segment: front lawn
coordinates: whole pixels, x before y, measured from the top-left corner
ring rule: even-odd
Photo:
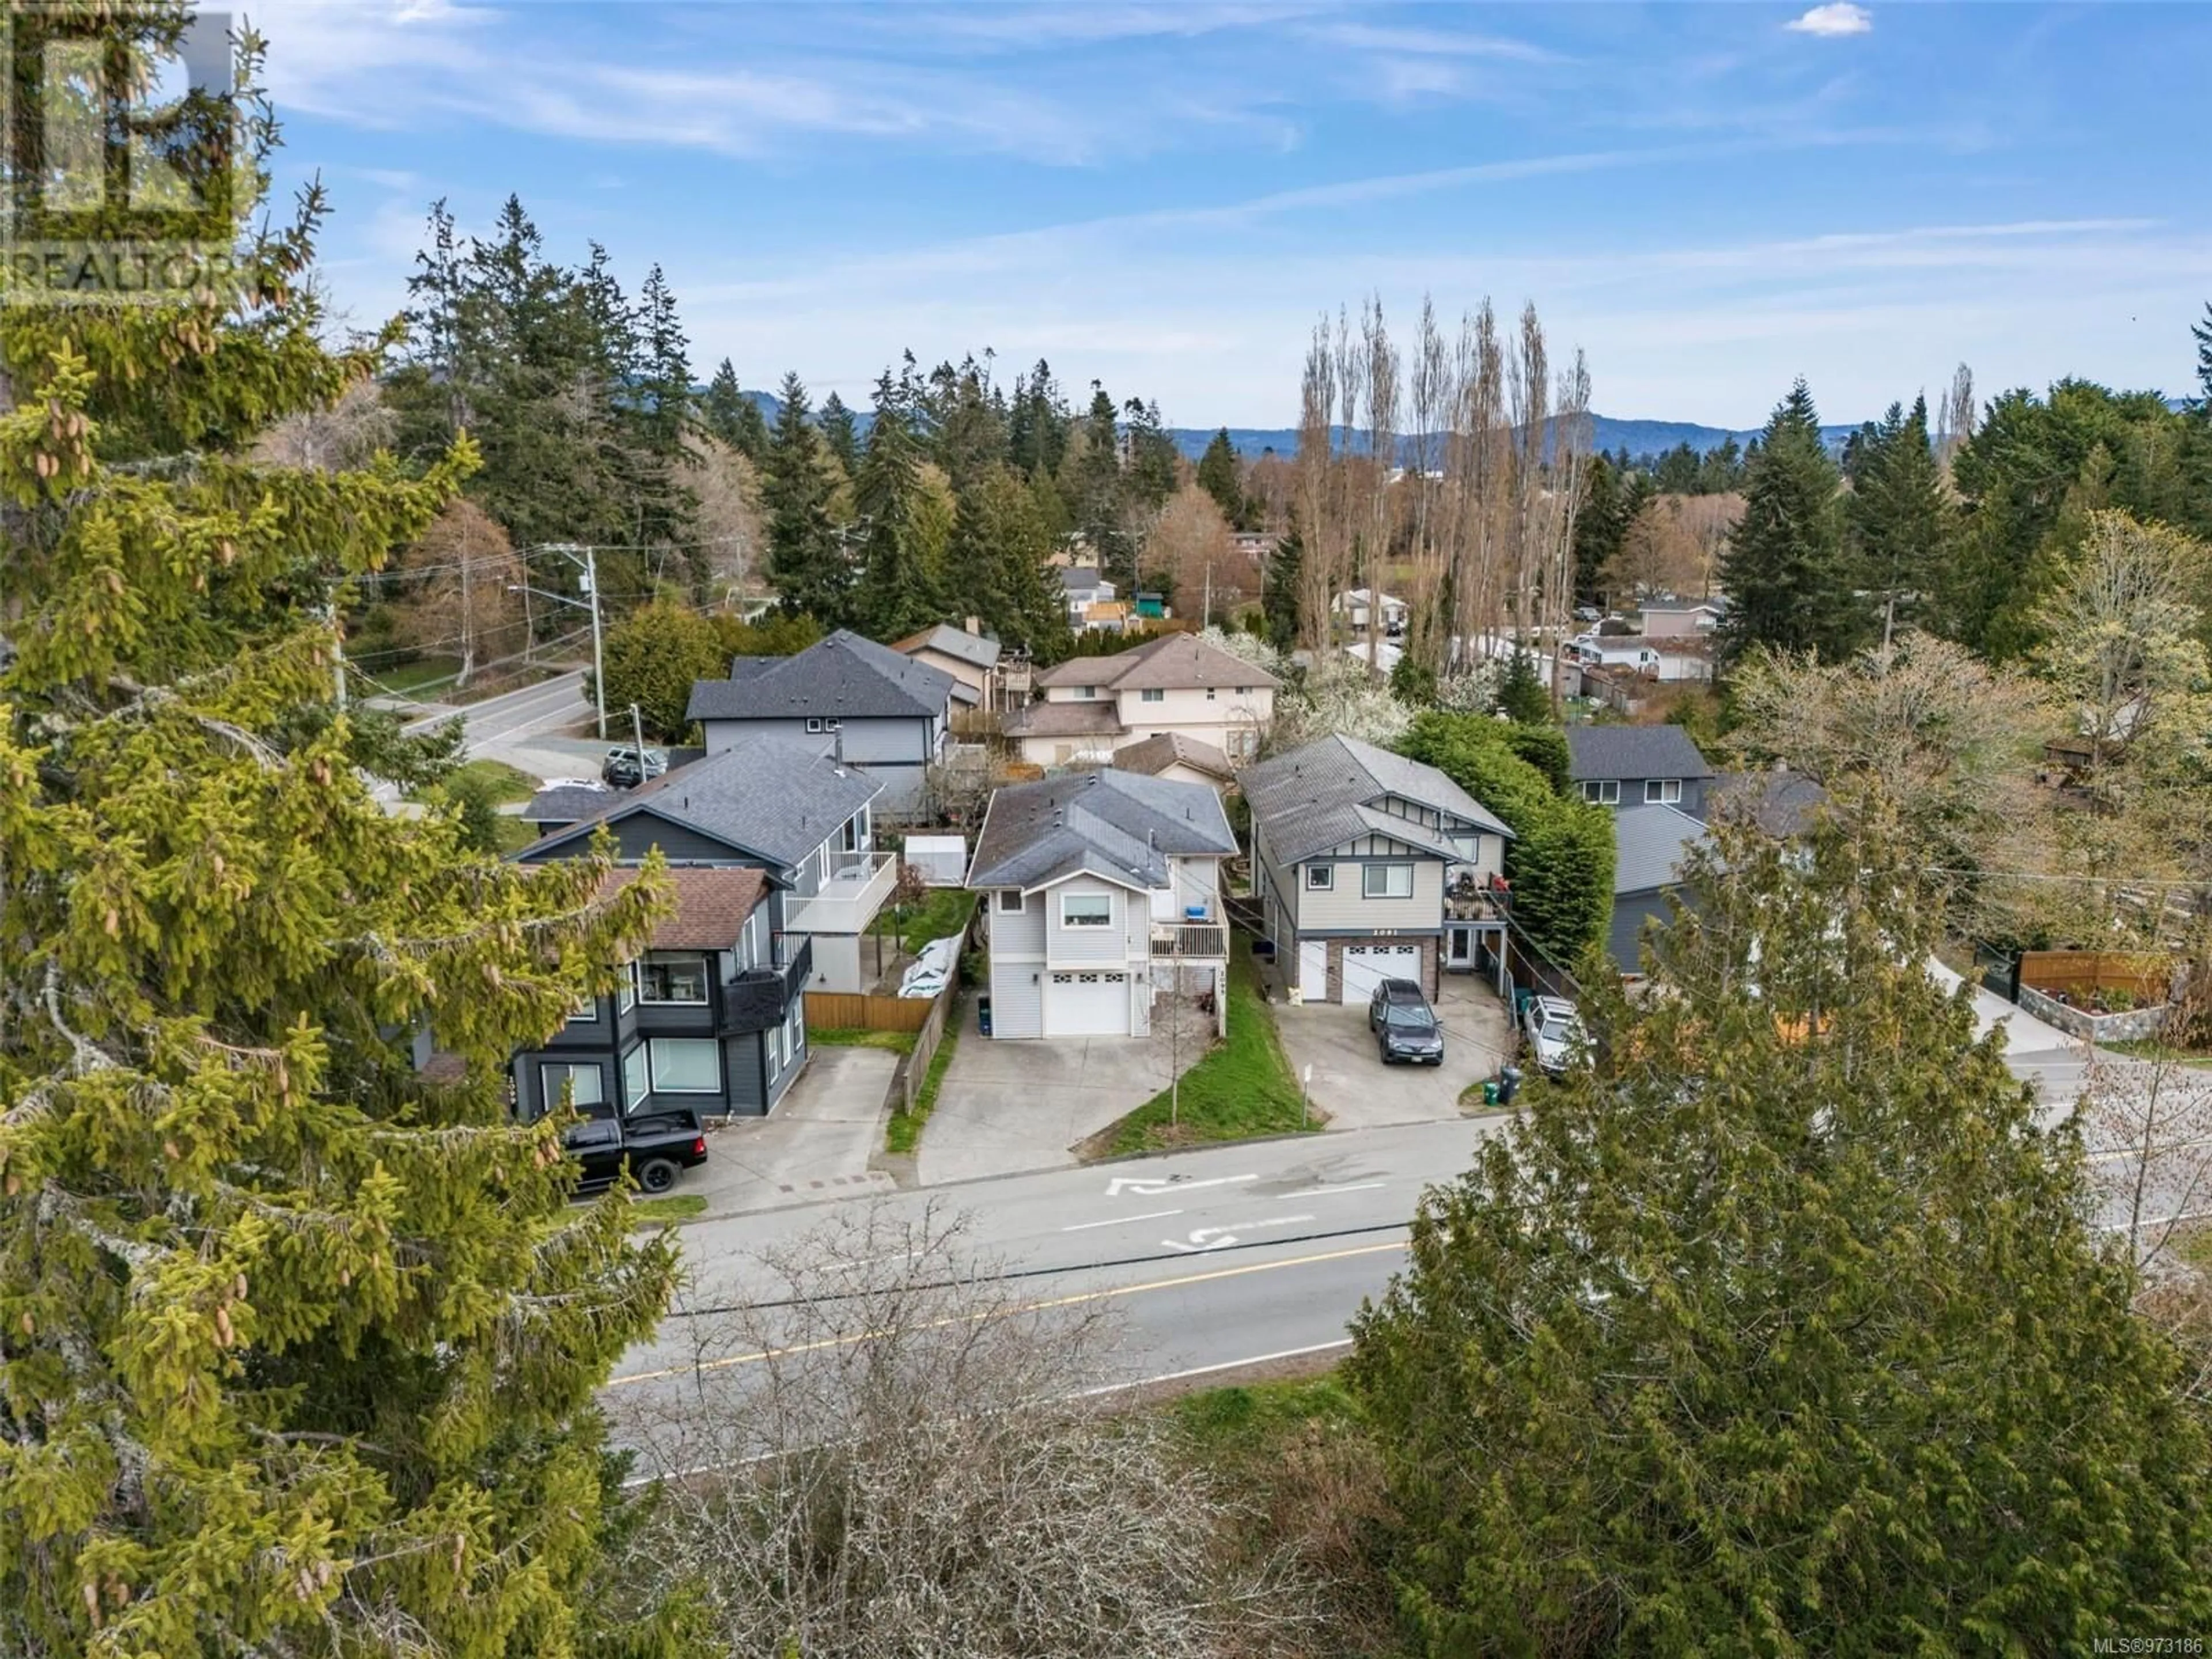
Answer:
[[[1241,934],[1232,934],[1227,1035],[1182,1076],[1178,1103],[1170,1091],[1163,1092],[1088,1143],[1085,1151],[1095,1158],[1301,1131],[1316,1127],[1304,1109],[1301,1090],[1279,1042],[1273,1012],[1265,999],[1247,942]]]
[[[870,932],[885,938],[896,938],[907,956],[916,956],[933,939],[964,934],[975,909],[979,894],[960,888],[932,888],[923,902],[897,914],[888,905],[880,912]]]
[[[898,1054],[911,1054],[919,1035],[913,1031],[895,1031],[848,1028],[810,1027],[808,1033],[809,1042],[818,1046],[843,1046],[874,1048]]]

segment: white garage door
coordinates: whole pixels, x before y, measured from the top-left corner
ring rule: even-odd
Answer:
[[[1419,946],[1349,945],[1344,947],[1342,954],[1341,1001],[1346,1004],[1366,1003],[1378,983],[1385,978],[1403,978],[1420,983],[1421,951]]]
[[[1129,1030],[1129,997],[1126,975],[1121,972],[1056,972],[1048,975],[1044,1007],[1044,1029],[1047,1037],[1097,1035],[1126,1035]]]

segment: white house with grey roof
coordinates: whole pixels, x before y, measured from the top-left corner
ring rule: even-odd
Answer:
[[[916,816],[926,811],[926,773],[945,757],[955,678],[951,674],[843,629],[790,658],[734,657],[729,679],[695,682],[686,715],[701,725],[710,757],[750,738],[769,738],[858,768],[884,786],[877,809],[888,815]]]
[[[1206,786],[1105,769],[1000,788],[994,796],[977,842],[967,884],[983,894],[989,949],[993,1037],[1001,1039],[1143,1036],[1151,1030],[1155,995],[1190,994],[1198,981],[1213,992],[1217,1022],[1225,1022],[1227,936],[1220,905],[1219,863],[1238,849],[1216,791]]]
[[[997,640],[982,635],[977,618],[970,617],[961,629],[941,623],[895,642],[890,648],[915,661],[952,676],[951,696],[956,702],[971,707],[995,707],[999,701],[1000,645]]]
[[[1412,979],[1435,998],[1442,971],[1486,971],[1503,987],[1508,900],[1499,884],[1509,827],[1437,769],[1345,736],[1332,735],[1250,768],[1238,780],[1251,810],[1254,883],[1264,926],[1285,980],[1305,1002],[1363,1003],[1383,978]]]

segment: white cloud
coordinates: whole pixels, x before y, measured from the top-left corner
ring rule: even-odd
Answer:
[[[1873,27],[1872,16],[1863,7],[1847,0],[1828,0],[1828,3],[1817,4],[1785,26],[1790,31],[1826,38],[1836,38],[1869,33]]]

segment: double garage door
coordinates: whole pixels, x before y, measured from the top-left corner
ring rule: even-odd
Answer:
[[[1055,972],[1048,974],[1043,1002],[1043,1031],[1047,1037],[1098,1035],[1127,1035],[1130,1028],[1128,975],[1120,971]]]
[[[1366,1003],[1381,981],[1394,978],[1411,980],[1418,984],[1422,981],[1420,947],[1414,945],[1346,945],[1341,952],[1341,1001],[1347,1005]]]

